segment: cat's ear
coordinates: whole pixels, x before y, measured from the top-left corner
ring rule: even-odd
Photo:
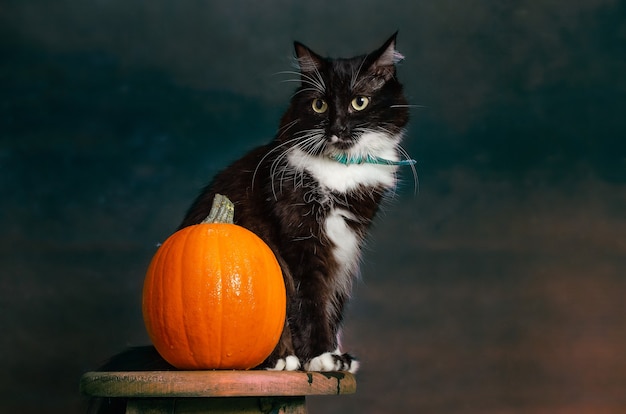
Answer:
[[[374,59],[370,66],[370,72],[383,79],[386,81],[390,80],[395,74],[396,68],[396,64],[403,60],[404,56],[396,50],[396,45],[397,31],[377,50],[371,54],[371,58]]]
[[[319,71],[322,66],[323,58],[316,54],[306,46],[298,42],[294,42],[294,46],[298,65],[301,72],[305,74]]]

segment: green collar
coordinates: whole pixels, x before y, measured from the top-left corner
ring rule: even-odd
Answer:
[[[396,161],[374,156],[369,155],[369,154],[364,157],[358,156],[349,157],[345,154],[339,154],[337,155],[330,156],[330,160],[331,159],[345,165],[358,164],[376,164],[381,165],[404,166],[412,165],[416,164],[416,160],[411,159]]]

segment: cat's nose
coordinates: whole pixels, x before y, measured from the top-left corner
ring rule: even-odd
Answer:
[[[349,139],[348,134],[349,136],[349,131],[346,125],[336,123],[330,128],[329,132],[328,136],[329,136],[331,142],[336,142],[339,140],[344,140]]]
[[[345,133],[340,135],[338,134],[329,134],[327,138],[328,142],[332,144],[341,148],[342,148],[352,143],[352,141],[349,135],[344,132]]]
[[[327,139],[330,144],[334,147],[341,150],[345,150],[349,148],[354,145],[354,141],[347,134],[342,136],[334,134],[329,134]]]

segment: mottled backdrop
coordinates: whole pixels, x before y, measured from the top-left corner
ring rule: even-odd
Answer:
[[[292,68],[292,41],[298,39],[321,53],[337,56],[368,52],[399,28],[398,48],[406,57],[398,72],[415,107],[405,147],[418,162],[419,188],[407,170],[402,189],[377,220],[346,325],[345,346],[363,360],[357,395],[311,399],[312,413],[625,413],[626,409],[626,3],[618,0],[416,1],[321,0],[305,2],[281,0],[262,1],[2,0],[0,4],[0,367],[0,413],[79,412],[86,406],[78,391],[79,376],[124,347],[148,343],[140,313],[140,293],[144,272],[158,242],[170,235],[194,196],[215,172],[252,147],[271,139],[293,87],[280,72]]]

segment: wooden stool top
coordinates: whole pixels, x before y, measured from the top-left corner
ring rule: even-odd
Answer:
[[[343,372],[258,371],[158,371],[88,372],[81,377],[80,388],[82,393],[94,397],[208,397],[286,396],[327,395],[350,394],[356,392],[356,379],[351,373]]]

